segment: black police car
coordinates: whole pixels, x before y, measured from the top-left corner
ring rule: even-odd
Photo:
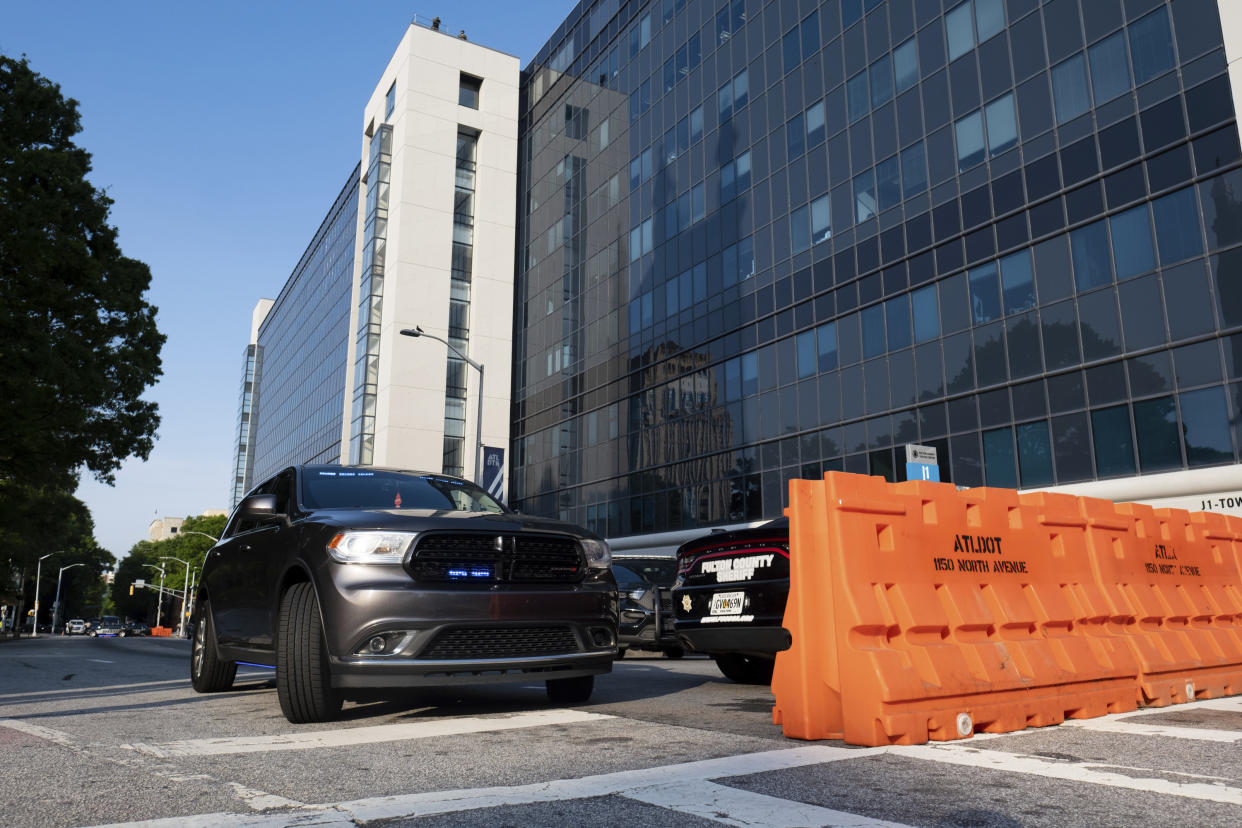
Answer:
[[[234,510],[219,542],[207,554],[197,595],[191,662],[192,686],[201,693],[230,688],[239,662],[274,667],[281,710],[291,722],[324,721],[339,712],[343,699],[422,685],[543,680],[554,703],[581,703],[591,696],[595,675],[609,671],[617,652],[617,592],[606,542],[574,525],[514,514],[470,482],[444,475],[364,467],[306,465],[286,469],[254,489]]]
[[[620,601],[620,656],[628,649],[658,651],[671,659],[684,657],[684,648],[676,636],[674,629],[670,589],[677,575],[676,561],[671,557],[631,555],[621,556],[613,555],[612,570],[618,585]]]
[[[691,650],[712,655],[723,675],[737,682],[762,684],[770,682],[776,653],[788,649],[792,638],[782,624],[789,588],[789,519],[781,518],[757,527],[709,534],[683,544],[677,551],[678,577],[672,592],[675,627],[678,638]]]

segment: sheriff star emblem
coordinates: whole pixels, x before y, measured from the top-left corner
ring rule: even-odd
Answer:
[[[682,599],[682,605],[685,612],[690,612],[692,605],[691,599],[689,595],[684,595]]]

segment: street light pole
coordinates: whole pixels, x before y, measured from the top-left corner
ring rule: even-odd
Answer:
[[[59,572],[57,585],[56,598],[54,604],[53,629],[54,632],[57,619],[59,615],[59,597],[61,589],[61,583],[64,571],[71,568],[84,565],[83,563],[79,562],[62,567]]]
[[[36,589],[35,589],[33,605],[32,638],[37,637],[37,622],[39,606],[39,593],[41,573],[41,562],[47,558],[60,552],[53,552],[40,557],[37,564]]]
[[[193,597],[194,592],[194,588],[199,582],[202,566],[202,562],[195,571],[191,580],[191,588],[188,594],[187,598],[190,602],[190,614],[194,612],[196,601]],[[193,530],[182,530],[181,534],[194,534],[209,538],[215,544],[219,544],[219,538],[204,532]]]
[[[152,568],[161,572],[161,579],[159,589],[159,596],[157,606],[157,620],[156,627],[161,627],[160,623],[162,616],[162,602],[164,589],[165,567],[157,565],[147,564],[143,564],[144,567]]]
[[[483,487],[483,451],[482,428],[484,378],[484,366],[464,354],[446,340],[436,335],[424,332],[419,325],[412,329],[404,329],[399,332],[403,335],[413,337],[426,337],[442,343],[457,356],[479,372],[479,388],[477,404],[476,427],[476,443],[475,482],[477,486]]]
[[[178,637],[184,637],[185,627],[185,619],[189,590],[190,565],[187,561],[171,556],[161,556],[159,560],[173,560],[182,563],[186,569],[186,579],[183,586],[181,616],[178,631]]]

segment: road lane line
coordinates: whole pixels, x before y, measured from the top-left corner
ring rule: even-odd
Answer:
[[[876,755],[885,748],[849,748],[825,745],[810,745],[801,747],[729,756],[680,764],[516,786],[442,791],[397,795],[309,806],[266,816],[218,813],[100,826],[96,828],[196,828],[211,824],[241,825],[250,828],[266,828],[277,825],[353,825],[358,822],[427,816],[496,807],[590,798],[648,790],[665,785],[698,785],[708,780],[776,771]]]
[[[1151,736],[1178,739],[1230,743],[1242,741],[1242,730],[1237,731],[1157,724],[1147,724],[1135,721],[1100,719],[1066,720],[1062,726],[1097,732],[1138,736]]]
[[[74,744],[72,737],[64,732],[17,720],[9,719],[0,719],[1,726],[49,741],[59,745],[68,747]]]
[[[837,828],[909,828],[903,824],[886,821],[734,788],[707,781],[701,781],[691,785],[683,783],[662,785],[624,792],[623,797],[709,820],[745,828],[803,828],[807,826],[833,826]]]
[[[99,663],[111,664],[115,663],[114,661],[101,659],[89,658],[88,661]]]
[[[1082,783],[1086,783],[1227,804],[1242,805],[1242,789],[1213,784],[1173,782],[1158,778],[1138,778],[1096,769],[1109,766],[1100,764],[1058,761],[1032,756],[971,747],[968,742],[943,743],[912,746],[895,746],[884,749],[888,754],[971,768],[1002,771]]]
[[[163,759],[196,756],[208,756],[335,747],[508,730],[562,724],[570,724],[616,718],[612,716],[568,709],[531,712],[496,718],[466,717],[436,721],[407,723],[295,733],[284,733],[255,736],[185,740],[156,745],[140,743],[121,745],[126,748]]]

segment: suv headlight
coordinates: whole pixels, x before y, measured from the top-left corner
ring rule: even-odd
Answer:
[[[580,539],[586,558],[588,569],[595,570],[602,570],[610,568],[611,562],[611,555],[609,546],[605,541],[593,539]]]
[[[326,548],[334,560],[345,563],[401,564],[407,551],[413,544],[419,533],[414,532],[357,531],[347,531],[334,536]]]

